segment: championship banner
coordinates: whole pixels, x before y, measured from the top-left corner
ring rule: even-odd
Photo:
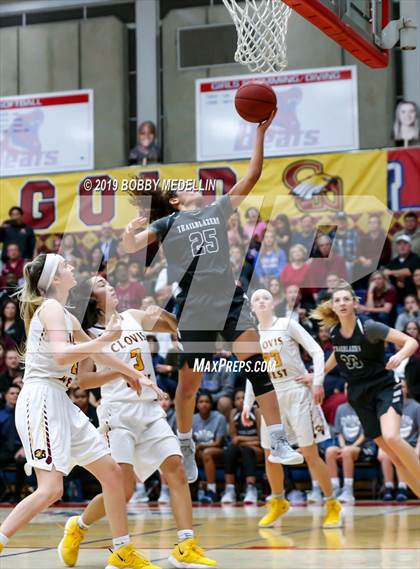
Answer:
[[[0,176],[16,176],[31,174],[93,169],[94,165],[93,94],[92,90],[70,91],[27,95],[0,98]]]
[[[255,134],[256,125],[242,119],[235,110],[234,100],[237,89],[249,81],[266,83],[272,87],[276,93],[278,109],[277,114],[266,136],[265,145],[265,156],[294,155],[359,149],[357,82],[357,68],[353,66],[344,67],[301,70],[259,75],[255,74],[196,80],[196,158],[200,161],[227,159],[239,159],[251,156]]]
[[[415,208],[420,208],[420,147],[417,148],[395,149],[388,151],[388,177],[389,181],[388,200],[388,206],[391,210],[396,211]]]
[[[9,178],[0,180],[0,220],[7,219],[10,206],[19,205],[25,211],[25,222],[33,226],[39,234],[96,231],[106,222],[111,223],[114,229],[122,229],[138,214],[129,201],[128,189],[147,182],[150,193],[158,182],[165,189],[180,187],[189,188],[200,187],[207,196],[221,195],[229,190],[248,170],[248,161],[235,162],[174,164],[170,165],[155,165],[148,168],[131,167],[85,173],[79,172],[49,176]],[[336,212],[344,209],[356,219],[370,211],[379,211],[387,205],[387,151],[367,151],[366,152],[320,155],[269,159],[265,160],[263,173],[257,185],[241,206],[242,215],[251,206],[257,206],[263,219],[271,219],[281,212],[297,220],[305,213],[313,214],[320,222],[330,222]]]

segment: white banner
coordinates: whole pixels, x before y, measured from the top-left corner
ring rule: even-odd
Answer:
[[[88,90],[73,91],[37,94],[0,98],[0,176],[13,176],[93,169],[94,163],[93,90]]]
[[[357,68],[353,66],[292,71],[273,74],[255,75],[257,74],[196,80],[196,160],[201,161],[246,158],[251,156],[256,125],[245,121],[237,113],[234,106],[234,99],[236,91],[241,85],[250,81],[262,81],[272,86],[277,95],[278,111],[275,119],[266,136],[265,149],[265,156],[279,156],[354,150],[359,148],[357,84]]]

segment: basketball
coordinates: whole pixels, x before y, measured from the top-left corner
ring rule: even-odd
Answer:
[[[235,105],[237,113],[245,120],[254,123],[259,123],[269,118],[270,115],[277,105],[277,99],[274,90],[268,85],[264,83],[251,82],[243,85],[237,90],[235,98]]]

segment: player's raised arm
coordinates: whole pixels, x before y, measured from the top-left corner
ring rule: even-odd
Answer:
[[[125,251],[130,254],[138,251],[144,249],[147,245],[156,241],[157,237],[156,233],[147,228],[147,218],[142,216],[134,219],[128,224],[122,236],[122,240]],[[142,231],[138,232],[140,228]]]
[[[262,171],[264,155],[264,144],[265,134],[274,119],[277,109],[275,109],[267,120],[260,123],[257,129],[253,152],[249,165],[248,170],[244,177],[239,180],[232,188],[229,193],[232,203],[232,205],[235,209],[251,191],[258,181],[261,175]]]

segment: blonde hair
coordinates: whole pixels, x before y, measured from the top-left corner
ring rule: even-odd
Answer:
[[[349,292],[354,299],[359,300],[350,284],[346,280],[341,280],[338,286],[333,290],[332,295],[330,299],[322,303],[318,306],[311,312],[310,317],[314,319],[319,321],[321,327],[326,327],[329,329],[339,323],[339,319],[337,315],[334,311],[332,307],[332,300],[336,292],[341,291],[345,291]]]
[[[293,256],[295,252],[300,251],[303,255],[303,261],[301,262],[306,262],[308,256],[308,252],[306,248],[303,244],[296,244],[289,248],[289,262],[296,262],[293,260]]]
[[[384,290],[385,292],[389,290],[392,286],[389,279],[384,273],[384,272],[380,270],[376,270],[369,276],[368,283],[370,286],[371,282],[375,276],[379,274],[383,279],[384,281]]]
[[[18,291],[16,295],[20,303],[20,314],[24,322],[26,333],[28,333],[31,320],[36,310],[42,303],[45,299],[38,287],[38,282],[45,264],[46,258],[46,254],[40,254],[35,259],[24,266],[24,284]]]

